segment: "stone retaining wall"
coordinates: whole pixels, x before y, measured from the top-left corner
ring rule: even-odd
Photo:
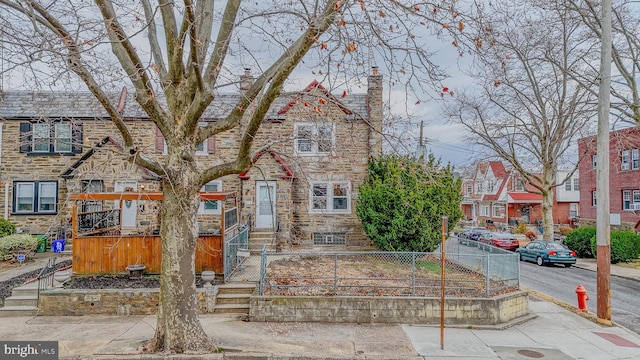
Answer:
[[[421,324],[440,324],[440,298],[399,297],[308,297],[300,296],[292,297],[254,296],[251,298],[250,321],[297,322],[315,322],[386,323]],[[494,325],[504,323],[528,314],[528,293],[520,291],[490,298],[445,298],[445,323],[451,325],[457,324],[474,325]]]
[[[319,297],[251,296],[250,320],[264,322],[322,322],[433,324],[440,324],[440,298],[399,297]],[[39,315],[45,316],[86,315],[151,315],[157,313],[159,290],[155,289],[129,289],[119,290],[109,289],[99,290],[57,289],[40,293]],[[489,298],[446,298],[445,321],[448,325],[462,324],[469,325],[494,325],[504,323],[528,314],[528,293],[520,291]],[[197,289],[199,313],[213,313],[216,301],[217,287],[205,290]]]

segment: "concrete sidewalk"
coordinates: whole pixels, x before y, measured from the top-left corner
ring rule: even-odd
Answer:
[[[435,326],[368,324],[282,323],[243,322],[239,317],[228,315],[201,315],[201,321],[204,329],[223,352],[199,356],[175,355],[181,359],[456,359],[522,359],[541,358],[558,360],[569,359],[599,360],[616,359],[640,359],[640,336],[620,327],[604,327],[549,302],[531,298],[530,311],[534,319],[504,328],[447,327],[444,331],[444,351],[440,347],[440,328]],[[16,340],[35,341],[59,341],[60,359],[161,359],[160,355],[140,354],[139,350],[145,342],[153,336],[156,316],[92,316],[88,317],[28,317],[4,318],[0,327],[0,339],[4,341]]]

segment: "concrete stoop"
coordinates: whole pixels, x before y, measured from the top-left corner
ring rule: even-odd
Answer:
[[[0,317],[11,317],[34,316],[38,314],[38,282],[34,282],[12,289],[12,295],[4,300],[4,307],[0,308]]]
[[[250,302],[251,297],[256,288],[256,283],[231,283],[218,286],[219,291],[216,297],[216,301],[214,311],[217,314],[223,313],[244,314],[249,314]]]
[[[252,254],[260,254],[262,249],[262,245],[266,243],[267,251],[272,252],[276,252],[276,234],[272,231],[252,231],[249,235],[248,245],[249,243],[249,249]]]

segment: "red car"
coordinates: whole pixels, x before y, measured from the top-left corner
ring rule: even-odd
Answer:
[[[514,251],[519,248],[519,240],[517,239],[511,234],[505,233],[491,232],[481,234],[478,241],[484,243],[500,248],[508,250]]]

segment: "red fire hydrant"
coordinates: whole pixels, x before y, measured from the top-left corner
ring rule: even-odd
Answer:
[[[587,306],[587,300],[589,300],[586,289],[581,285],[582,284],[578,285],[575,291],[577,295],[577,297],[578,307],[580,311],[588,311]]]

